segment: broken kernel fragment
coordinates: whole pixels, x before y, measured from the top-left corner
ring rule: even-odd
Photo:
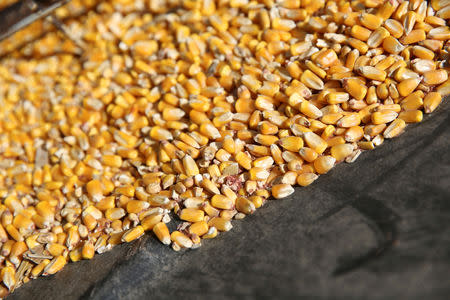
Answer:
[[[306,188],[338,163],[355,161],[362,151],[376,148],[386,140],[401,135],[409,123],[421,122],[424,113],[432,113],[450,92],[448,73],[449,1],[333,1],[252,1],[242,0],[220,1],[134,1],[114,0],[101,2],[73,0],[54,15],[68,17],[64,35],[40,31],[41,21],[0,43],[1,150],[0,203],[0,240],[6,264],[1,269],[1,296],[32,278],[56,273],[63,268],[67,260],[78,261],[109,250],[115,245],[136,240],[148,231],[165,245],[171,245],[174,250],[199,247],[202,241],[232,229],[234,220],[253,213],[270,199],[280,199],[293,194],[295,184]],[[176,231],[168,225],[173,217],[182,222]],[[31,40],[27,47],[15,47]]]

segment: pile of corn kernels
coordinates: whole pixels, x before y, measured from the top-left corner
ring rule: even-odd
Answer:
[[[307,186],[342,161],[354,162],[363,150],[371,150],[403,132],[407,124],[421,122],[424,113],[432,113],[449,92],[450,0],[355,0],[351,1],[299,0],[116,0],[108,1],[74,0],[55,13],[64,23],[64,32],[57,30],[47,21],[39,21],[0,45],[0,137],[0,220],[1,298],[31,278],[57,273],[67,262],[88,259],[121,243],[134,241],[150,230],[164,244],[176,250],[199,247],[202,242],[232,228],[232,221],[252,213],[272,198],[279,199],[293,194],[295,185]],[[179,222],[177,229],[170,232],[166,223]],[[15,44],[26,41],[23,46],[14,50]]]

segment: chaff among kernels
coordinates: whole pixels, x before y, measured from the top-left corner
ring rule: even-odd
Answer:
[[[70,35],[83,42],[84,50],[59,32],[51,32],[0,60],[0,188],[1,298],[30,278],[57,273],[67,262],[93,258],[94,252],[103,253],[119,243],[134,241],[150,230],[164,244],[176,250],[200,247],[202,239],[209,239],[231,229],[233,219],[241,219],[263,205],[270,198],[284,198],[294,193],[293,185],[308,186],[340,162],[354,162],[363,150],[371,150],[403,132],[408,123],[421,122],[424,113],[432,113],[450,91],[448,60],[450,55],[449,2],[445,0],[421,1],[359,1],[289,0],[256,2],[247,0],[216,1],[210,0],[191,1],[169,0],[152,1],[118,0],[99,2],[74,0],[57,11]],[[17,41],[25,41],[33,36],[28,28],[0,45],[0,53],[11,50]],[[170,211],[182,222],[176,231],[169,231]],[[97,8],[85,15],[70,19],[71,14],[93,6]]]

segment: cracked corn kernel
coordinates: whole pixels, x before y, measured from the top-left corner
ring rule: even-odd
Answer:
[[[199,246],[202,239],[215,238],[219,232],[231,229],[233,220],[252,213],[264,204],[271,194],[279,199],[293,193],[293,183],[306,187],[340,161],[353,162],[362,150],[369,150],[402,133],[407,123],[421,122],[424,113],[432,113],[449,92],[448,67],[442,62],[448,60],[448,1],[332,1],[283,1],[274,6],[270,1],[263,1],[255,7],[252,1],[204,1],[197,5],[162,0],[149,2],[113,0],[104,11],[104,5],[73,0],[70,5],[92,11],[70,19],[74,24],[65,37],[26,29],[0,44],[0,96],[4,101],[0,109],[2,134],[0,194],[4,200],[0,209],[0,239],[3,255],[17,274],[53,274],[65,265],[65,258],[77,261],[109,250],[112,246],[138,238],[151,229],[159,240],[177,250]],[[49,255],[39,264],[28,260],[23,253],[40,245],[47,245]],[[183,221],[185,230],[170,232],[166,224],[171,221],[170,211],[175,211],[174,217]],[[14,47],[28,35],[43,36],[30,43],[31,51]],[[2,292],[29,280],[18,275],[16,283],[4,282]],[[70,45],[66,40],[75,37],[83,41],[82,52],[79,44]],[[20,272],[15,268],[22,264],[32,272]],[[165,20],[169,11],[175,18],[168,25]],[[39,233],[42,229],[52,233],[47,238]]]

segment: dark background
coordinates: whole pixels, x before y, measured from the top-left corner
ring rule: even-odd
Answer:
[[[409,126],[402,136],[386,142],[376,150],[364,152],[354,164],[341,164],[309,187],[299,189],[287,199],[271,201],[244,220],[233,222],[234,229],[211,240],[205,240],[201,249],[175,252],[159,243],[149,234],[132,244],[122,245],[103,255],[96,255],[93,260],[71,263],[54,276],[34,280],[15,291],[9,299],[136,299],[140,298],[163,299],[226,299],[230,298],[249,299],[271,298],[338,299],[449,299],[450,287],[450,151],[450,105],[447,101],[421,123]]]

